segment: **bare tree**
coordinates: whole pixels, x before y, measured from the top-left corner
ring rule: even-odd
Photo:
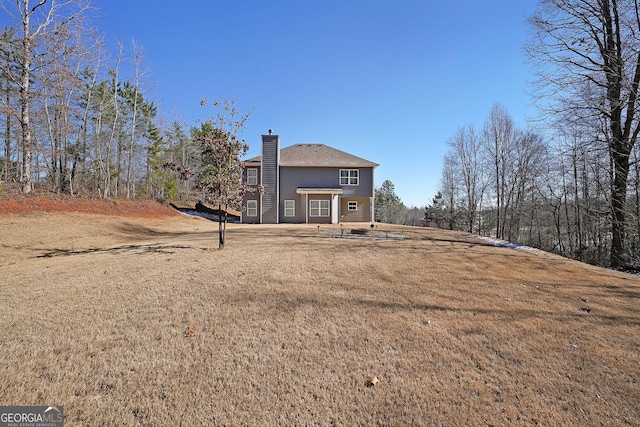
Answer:
[[[488,228],[495,228],[496,237],[518,242],[522,230],[527,231],[530,240],[533,232],[532,225],[537,219],[535,210],[538,183],[546,153],[546,146],[540,135],[530,130],[526,131],[519,130],[504,107],[496,103],[492,109],[486,121],[482,134],[478,134],[472,125],[459,128],[457,132],[448,142],[450,149],[445,155],[441,182],[440,193],[453,228],[479,233]],[[488,200],[485,207],[485,195]]]
[[[401,224],[411,226],[420,226],[423,219],[424,219],[426,207],[418,207],[412,206],[405,209],[403,213],[402,212]]]
[[[630,259],[625,242],[628,181],[630,166],[630,156],[640,131],[637,105],[640,80],[640,9],[638,0],[541,0],[538,12],[530,18],[534,38],[528,46],[528,52],[538,66],[539,78],[539,95],[556,121],[580,123],[589,122],[599,126],[600,138],[607,146],[611,163],[611,189],[612,237],[610,263],[614,268],[627,265]]]
[[[470,233],[474,232],[474,226],[475,226],[481,199],[486,187],[484,180],[484,166],[482,156],[482,148],[480,136],[472,125],[459,128],[455,136],[448,141],[453,159],[457,165],[458,171],[462,179],[463,190],[465,198],[465,214],[466,218],[464,221]]]
[[[129,198],[133,196],[134,153],[137,141],[141,133],[138,128],[139,126],[142,104],[142,87],[143,81],[148,72],[148,69],[144,62],[144,51],[142,47],[134,41],[132,41],[133,69],[133,83],[130,85],[128,97],[131,110],[131,119],[129,141],[127,149],[128,154],[127,161],[126,184],[126,197]]]
[[[2,179],[8,183],[16,179],[19,173],[16,167],[18,163],[16,142],[14,136],[14,118],[19,117],[18,110],[16,103],[17,69],[15,60],[16,52],[19,48],[18,40],[16,37],[14,28],[9,28],[4,31],[0,37],[0,70],[3,88],[3,96],[0,105],[0,111],[5,115],[4,130],[4,159]]]
[[[635,229],[634,238],[632,241],[631,253],[635,256],[635,262],[640,264],[640,146],[636,144],[633,151],[633,159],[632,163],[634,167],[633,180],[633,204],[634,208],[632,212],[635,219],[634,223]]]
[[[487,163],[491,171],[494,185],[493,189],[496,202],[496,238],[504,238],[505,234],[505,221],[509,175],[512,171],[513,163],[513,153],[516,137],[516,128],[512,118],[504,107],[499,104],[495,104],[492,109],[485,123],[484,130],[484,145],[487,158]]]
[[[19,85],[20,111],[19,119],[22,131],[22,165],[21,188],[24,193],[29,193],[33,190],[32,167],[33,148],[30,105],[32,76],[34,59],[38,45],[38,39],[55,26],[65,26],[89,7],[87,3],[76,0],[61,1],[57,0],[41,0],[34,2],[27,0],[15,0],[15,2],[2,2],[1,6],[9,16],[19,23],[20,27],[18,34],[21,44],[18,60],[20,68],[20,81]],[[6,3],[11,3],[13,7],[9,7]]]
[[[38,147],[45,158],[48,169],[48,180],[53,191],[71,191],[72,169],[72,159],[78,148],[80,123],[76,119],[82,115],[83,89],[84,82],[83,73],[93,56],[90,52],[93,46],[90,31],[88,31],[82,18],[76,18],[67,25],[56,27],[56,31],[41,36],[41,43],[45,46],[46,55],[39,55],[35,58],[33,79],[38,83],[32,87],[34,95],[32,128],[40,130],[43,137],[38,143]]]
[[[84,87],[81,96],[81,105],[83,106],[79,125],[76,150],[74,152],[73,165],[71,170],[70,191],[72,195],[76,186],[76,181],[80,181],[81,185],[86,186],[88,182],[95,180],[95,176],[88,177],[89,130],[90,121],[94,118],[90,114],[92,109],[100,71],[104,60],[104,38],[92,33],[93,47],[88,51],[92,52],[90,63],[92,67],[87,67],[83,72]]]
[[[445,154],[440,184],[441,191],[437,194],[440,196],[440,206],[441,212],[444,216],[444,222],[448,222],[448,228],[454,230],[457,226],[457,217],[459,197],[459,168],[452,153],[449,152]]]
[[[520,240],[521,225],[526,211],[532,207],[526,205],[526,197],[537,185],[537,181],[541,174],[541,166],[545,159],[546,147],[540,135],[532,131],[524,131],[516,130],[515,137],[511,153],[511,165],[507,167],[509,172],[505,174],[509,179],[502,184],[507,188],[504,205],[504,219],[503,223],[506,234],[505,238],[510,241]]]

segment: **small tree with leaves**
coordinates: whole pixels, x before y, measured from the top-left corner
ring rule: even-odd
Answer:
[[[219,249],[224,248],[226,232],[227,216],[228,209],[241,211],[243,195],[254,190],[242,182],[244,163],[241,159],[246,155],[249,147],[243,140],[238,139],[237,134],[243,127],[250,113],[239,115],[233,100],[222,100],[213,104],[218,110],[215,117],[200,124],[192,129],[192,138],[200,146],[200,166],[197,172],[169,162],[165,166],[177,171],[185,178],[196,175],[196,189],[201,192],[205,202],[217,207],[219,228]],[[202,105],[206,107],[206,101],[202,101]]]

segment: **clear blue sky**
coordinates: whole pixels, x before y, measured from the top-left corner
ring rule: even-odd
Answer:
[[[471,123],[481,128],[494,102],[502,103],[520,126],[527,127],[526,118],[536,114],[526,90],[533,74],[522,49],[528,33],[526,18],[535,8],[536,0],[461,0],[450,2],[422,0],[269,0],[157,0],[153,1],[93,0],[100,10],[96,24],[108,39],[128,44],[133,40],[144,47],[155,85],[153,95],[164,114],[171,118],[175,109],[189,123],[208,117],[199,100],[235,97],[242,110],[254,109],[243,137],[251,145],[251,155],[259,154],[260,136],[270,128],[280,135],[282,147],[301,142],[323,143],[381,164],[376,170],[376,187],[386,179],[393,181],[397,193],[406,205],[425,206],[437,191],[447,139],[454,135],[458,127]]]

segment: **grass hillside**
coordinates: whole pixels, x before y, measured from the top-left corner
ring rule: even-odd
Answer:
[[[340,226],[229,226],[226,249],[217,251],[216,223],[172,214],[112,216],[93,213],[10,210],[0,201],[0,398],[0,405],[64,405],[67,426],[105,425],[640,425],[640,278],[594,267],[538,251],[507,248],[462,233],[416,228],[382,227],[375,237],[340,235]],[[374,387],[367,383],[372,375],[380,380]]]

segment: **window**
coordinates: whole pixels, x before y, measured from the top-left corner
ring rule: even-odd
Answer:
[[[340,169],[340,185],[359,185],[359,169]]]
[[[317,216],[324,217],[328,217],[330,214],[330,204],[329,200],[310,200],[310,210],[309,215],[312,216],[319,217]]]
[[[351,211],[357,211],[357,201],[348,201],[348,210]]]
[[[258,169],[256,168],[247,168],[246,171],[247,180],[247,185],[258,185]]]
[[[284,216],[287,217],[291,217],[295,216],[295,200],[285,200],[284,203]]]
[[[247,216],[254,216],[252,217],[258,216],[258,205],[257,200],[248,200],[247,203]]]

